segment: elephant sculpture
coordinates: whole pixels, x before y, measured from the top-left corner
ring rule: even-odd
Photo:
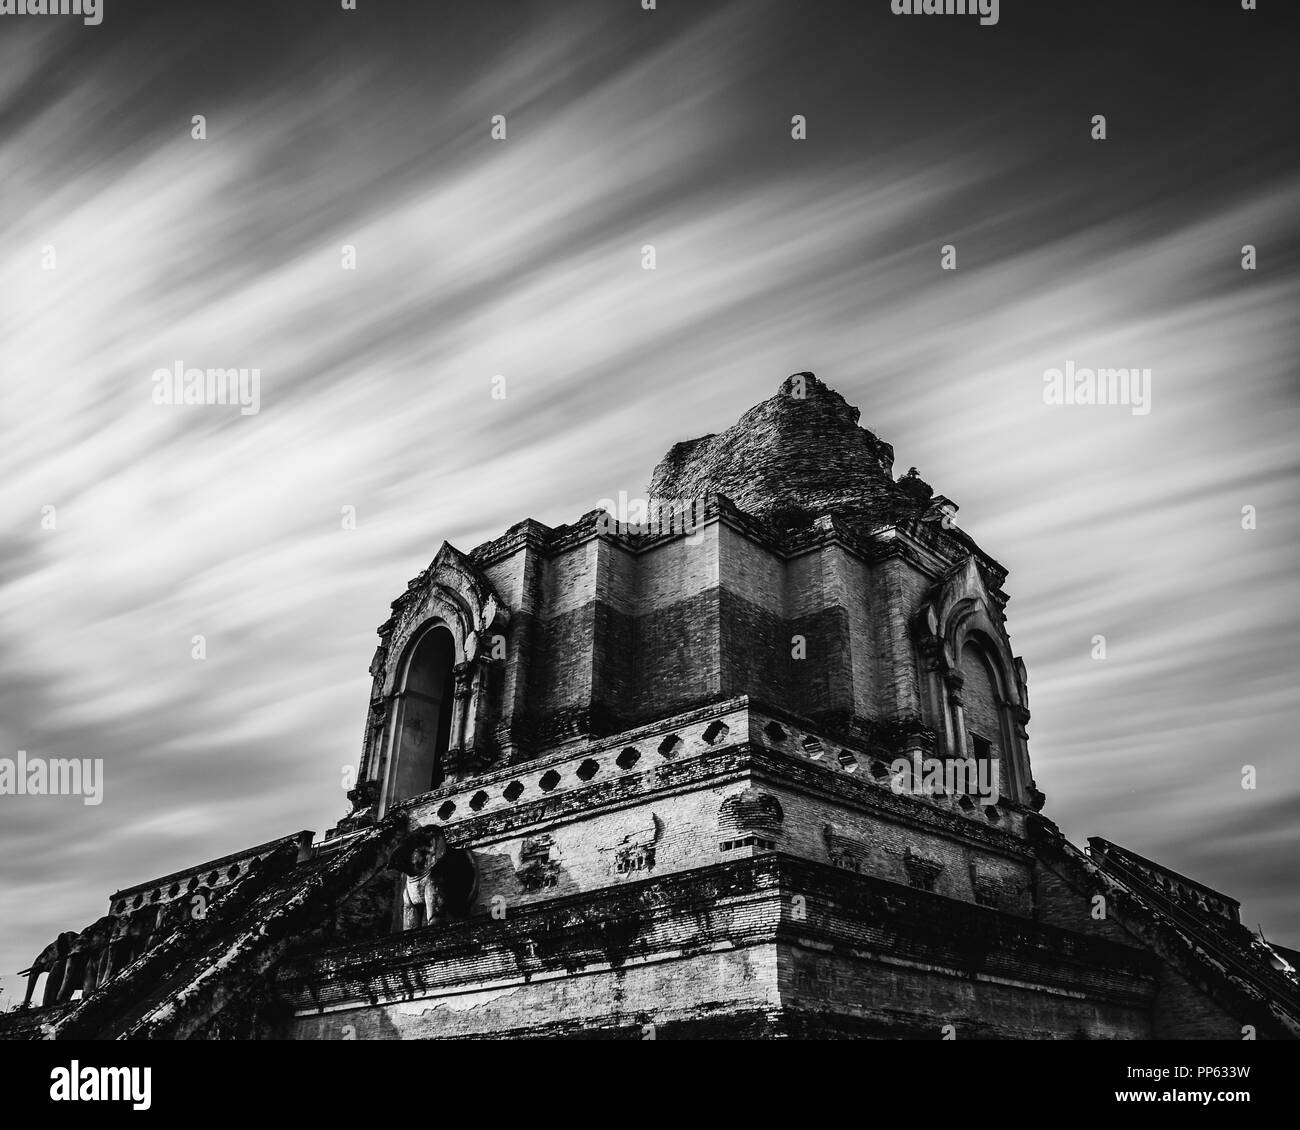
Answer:
[[[101,984],[108,981],[133,960],[129,943],[132,915],[123,914],[116,920],[111,938],[102,958],[99,979]]]
[[[152,931],[145,945],[145,949],[152,949],[166,939],[189,920],[191,916],[191,905],[188,898],[179,898],[155,906],[156,918]]]
[[[427,925],[442,924],[467,912],[477,893],[478,877],[473,857],[466,849],[450,848],[441,828],[429,827],[420,830],[394,860],[394,864],[405,877],[401,894],[403,931]]]
[[[129,965],[143,953],[157,923],[158,907],[150,904],[118,918],[108,950],[106,965],[99,980],[103,983]]]
[[[110,943],[116,921],[114,915],[104,915],[75,936],[68,949],[62,984],[56,1000],[61,1003],[69,1001],[77,990],[82,989],[83,997],[89,995],[97,985],[102,956]]]
[[[54,1004],[63,982],[68,953],[72,943],[78,936],[76,932],[68,931],[62,933],[41,951],[30,967],[19,974],[29,976],[23,1007],[29,1007],[36,983],[41,974],[49,974],[42,996],[42,1006]]]

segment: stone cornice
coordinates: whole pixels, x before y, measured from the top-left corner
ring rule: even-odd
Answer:
[[[1153,995],[1156,963],[1143,951],[882,880],[774,852],[516,907],[502,920],[483,914],[448,926],[420,929],[286,960],[277,974],[278,989],[302,1014],[385,1002],[434,998],[441,993],[619,968],[626,964],[683,957],[690,953],[776,943],[923,968],[927,971],[1137,1005],[1148,1003]],[[803,898],[796,915],[793,895]]]
[[[620,741],[599,751],[587,750],[493,772],[461,785],[409,800],[399,806],[421,823],[421,813],[435,818],[441,802],[456,797],[455,819],[445,825],[449,842],[464,847],[482,846],[532,830],[586,820],[598,813],[641,805],[652,798],[738,780],[753,779],[790,789],[920,831],[959,840],[1021,861],[1031,858],[1024,841],[1014,833],[950,812],[927,800],[895,793],[888,786],[818,765],[800,757],[746,741],[672,760],[662,760],[650,752],[635,767],[603,780],[564,788],[476,815],[463,815],[468,798],[521,778],[532,777],[566,764],[572,765],[635,742]],[[650,765],[653,769],[653,785],[648,785]]]
[[[964,531],[939,529],[914,514],[895,521],[864,524],[860,517],[849,514],[823,514],[800,528],[782,529],[739,509],[723,494],[711,493],[704,496],[701,525],[722,524],[782,560],[790,560],[834,545],[869,565],[899,555],[936,581],[970,552],[978,557],[1002,606],[1007,598],[1001,587],[1007,575],[1006,568],[980,549]],[[480,568],[505,559],[527,547],[548,559],[570,551],[598,538],[636,556],[689,536],[684,530],[639,534],[612,534],[601,529],[600,510],[590,511],[568,525],[551,528],[529,519],[514,525],[499,538],[482,544],[466,555]]]

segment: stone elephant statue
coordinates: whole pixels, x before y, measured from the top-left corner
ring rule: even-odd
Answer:
[[[69,945],[62,984],[57,999],[60,1003],[70,1000],[77,989],[82,989],[83,997],[89,995],[99,983],[99,972],[103,955],[109,946],[117,919],[112,915],[105,915],[77,934]]]
[[[436,827],[420,829],[394,858],[393,863],[405,878],[401,895],[403,931],[427,925],[444,924],[451,918],[464,915],[472,904],[478,889],[477,867],[469,850],[450,847],[442,830]]]
[[[24,1008],[29,1007],[36,983],[41,974],[49,974],[42,996],[41,1006],[49,1005],[55,1002],[63,981],[68,952],[72,943],[78,936],[76,932],[66,930],[40,952],[29,968],[18,973],[28,977],[26,993],[23,1003]]]
[[[188,896],[154,905],[156,916],[155,924],[145,946],[146,949],[152,949],[185,924],[191,918],[191,904]]]
[[[100,983],[107,981],[129,965],[144,952],[148,941],[156,926],[158,915],[158,906],[148,905],[118,918],[108,950],[106,965],[101,974]]]

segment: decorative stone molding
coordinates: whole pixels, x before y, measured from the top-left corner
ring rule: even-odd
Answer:
[[[450,630],[456,645],[456,654],[461,662],[471,661],[486,653],[489,636],[505,629],[509,620],[509,610],[487,579],[466,555],[445,541],[430,566],[409,583],[406,593],[393,603],[394,615],[379,631],[388,634],[382,694],[393,694],[402,660],[412,639],[431,622],[441,623]]]
[[[975,641],[991,669],[1002,731],[997,742],[1007,763],[1009,798],[1017,802],[1035,804],[1038,794],[1029,772],[1026,725],[1029,719],[1024,662],[1012,655],[1010,641],[1004,628],[1001,606],[989,586],[979,559],[971,552],[936,585],[912,619],[913,636],[931,683],[933,708],[940,714],[948,751],[953,756],[968,755],[960,663],[966,643]]]
[[[448,746],[443,763],[443,776],[458,779],[489,767],[496,746],[490,718],[489,687],[493,635],[506,633],[510,612],[486,577],[470,558],[445,541],[428,567],[408,583],[407,591],[392,604],[393,614],[379,630],[381,641],[371,665],[373,682],[361,769],[361,779],[378,783],[381,795],[374,813],[379,817],[388,804],[394,767],[395,715],[406,667],[420,639],[432,628],[444,628],[451,634],[454,660],[453,681],[447,704],[452,711]]]
[[[724,800],[719,810],[718,829],[719,841],[725,851],[733,847],[751,846],[774,847],[781,837],[784,814],[780,801],[772,794],[751,787]]]
[[[519,865],[516,871],[516,878],[525,890],[533,893],[557,886],[560,872],[559,854],[551,836],[542,835],[525,839],[521,847]]]
[[[828,823],[824,826],[823,835],[827,849],[828,860],[834,866],[857,873],[867,873],[870,853],[869,845],[859,838],[848,836],[836,829],[834,825]]]
[[[611,854],[610,869],[612,874],[640,877],[654,868],[656,859],[656,845],[662,831],[662,822],[651,812],[642,823],[621,838],[619,842],[611,848],[600,849]]]
[[[1015,906],[1019,899],[1019,889],[1005,880],[993,875],[980,873],[975,864],[970,864],[969,869],[974,899],[978,905],[993,909],[1007,909]]]
[[[904,854],[904,868],[911,886],[928,891],[934,891],[937,879],[944,869],[942,862],[917,853],[913,848],[909,847]]]

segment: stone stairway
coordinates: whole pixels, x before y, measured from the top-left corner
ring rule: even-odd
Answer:
[[[296,939],[325,922],[350,895],[386,868],[410,835],[407,816],[399,811],[330,854],[299,863],[292,844],[274,852],[211,904],[204,917],[189,920],[88,997],[47,1017],[47,1009],[30,1017],[41,1017],[40,1033],[31,1037],[56,1040],[115,1039],[184,1039],[198,1036],[226,1010],[235,1006],[264,979]]]
[[[1133,872],[1113,860],[1095,859],[1068,841],[1052,821],[1036,815],[1025,826],[1040,862],[1076,891],[1087,896],[1102,894],[1127,931],[1184,975],[1231,1015],[1256,1026],[1260,1038],[1300,1040],[1300,985],[1270,966],[1263,956],[1207,922],[1181,911]]]

